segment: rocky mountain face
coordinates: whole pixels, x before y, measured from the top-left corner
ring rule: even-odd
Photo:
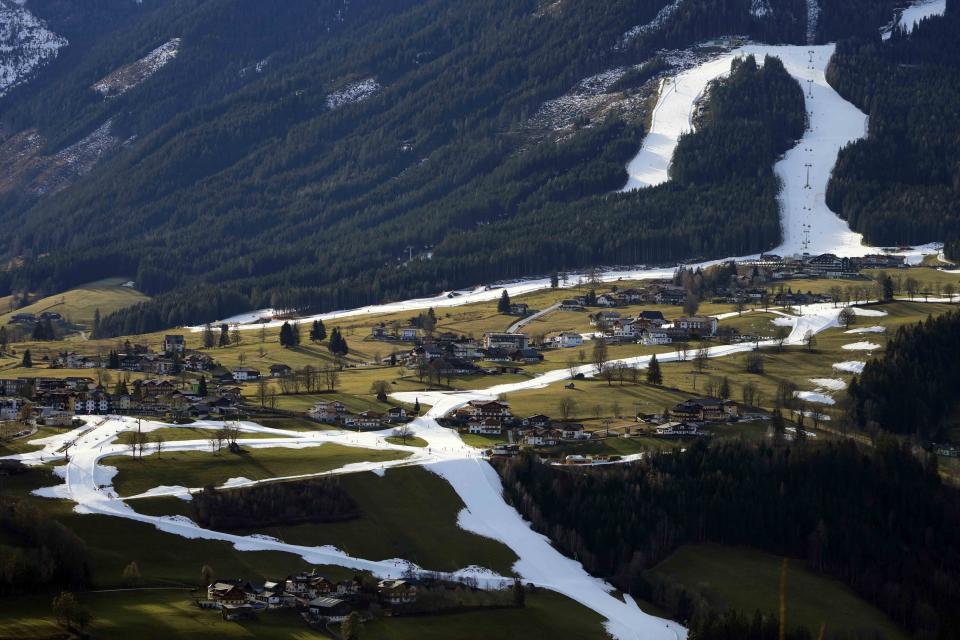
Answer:
[[[66,38],[50,30],[44,20],[34,15],[25,5],[25,0],[0,0],[0,97],[6,95],[9,91],[33,77],[41,67],[51,62],[68,43]]]

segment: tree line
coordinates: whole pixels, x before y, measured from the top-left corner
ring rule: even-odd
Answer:
[[[948,428],[953,424],[960,401],[956,391],[960,382],[960,312],[955,311],[927,319],[919,324],[901,326],[888,342],[884,354],[867,362],[861,375],[853,379],[848,388],[850,422],[862,429],[874,430],[879,429],[920,438],[925,441],[946,439]]]
[[[305,523],[321,523],[338,522],[359,518],[360,510],[356,503],[335,478],[316,478],[311,480],[262,484],[240,489],[217,490],[213,487],[207,487],[195,495],[191,503],[194,520],[206,528],[228,531],[257,529],[262,527],[294,525]]]
[[[563,470],[524,456],[497,463],[508,499],[538,531],[547,535],[565,554],[578,558],[590,572],[608,579],[618,588],[644,598],[654,598],[654,588],[644,573],[683,544],[708,542],[752,546],[772,553],[805,560],[812,570],[835,576],[919,638],[948,638],[960,623],[955,605],[960,597],[960,528],[960,492],[941,483],[933,456],[917,459],[909,448],[888,437],[880,439],[875,449],[867,450],[850,441],[776,447],[739,442],[695,443],[683,453],[654,454],[635,464],[591,470]],[[671,612],[685,620],[696,614],[688,597],[685,610]]]
[[[960,117],[955,105],[960,101],[960,44],[956,36],[960,23],[960,10],[955,2],[949,2],[945,16],[928,19],[909,34],[898,28],[886,42],[875,33],[839,42],[827,76],[833,87],[871,117],[869,135],[842,150],[828,186],[827,204],[872,244],[892,246],[945,240],[948,254],[956,258],[960,231]]]

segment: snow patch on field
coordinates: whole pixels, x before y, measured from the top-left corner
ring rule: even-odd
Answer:
[[[835,403],[834,399],[830,396],[823,393],[812,391],[798,391],[794,394],[798,399],[819,404],[834,405]]]
[[[779,316],[770,320],[774,325],[779,326],[792,327],[795,321],[792,318],[783,316]]]
[[[885,327],[877,325],[875,326],[864,327],[852,329],[845,331],[846,334],[869,334],[874,333],[878,334],[887,332]]]
[[[887,311],[875,309],[866,309],[855,307],[851,307],[855,315],[865,317],[883,317],[888,315]]]
[[[844,350],[857,351],[870,351],[880,349],[881,345],[875,343],[863,341],[863,342],[852,343],[841,346]]]
[[[840,371],[857,374],[862,373],[866,363],[862,361],[845,361],[831,365],[833,369]]]
[[[45,22],[34,15],[24,7],[22,2],[10,2],[6,0],[0,0],[0,97],[4,96],[13,88],[28,81],[38,69],[56,58],[62,48],[68,45],[68,40],[49,30]]]
[[[173,38],[150,52],[141,59],[117,69],[94,84],[91,88],[106,98],[112,98],[120,96],[144,82],[176,57],[180,50],[181,38]]]
[[[823,388],[835,391],[843,390],[848,386],[843,380],[834,378],[810,378],[810,382],[814,384],[819,388]]]
[[[359,103],[369,98],[379,91],[382,86],[373,78],[367,78],[362,80],[352,83],[335,92],[328,94],[326,101],[327,109],[334,110],[352,104]]]

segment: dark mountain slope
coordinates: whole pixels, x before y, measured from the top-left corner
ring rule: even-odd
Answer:
[[[260,305],[322,309],[417,294],[542,269],[575,267],[599,261],[655,261],[766,249],[778,233],[775,227],[751,230],[738,213],[767,186],[744,190],[729,186],[721,199],[678,189],[669,206],[710,210],[704,220],[724,221],[729,233],[704,233],[662,215],[635,195],[597,199],[625,182],[624,164],[640,143],[644,88],[608,93],[616,107],[580,116],[561,129],[531,127],[544,104],[597,74],[644,62],[661,46],[682,47],[706,37],[736,32],[782,41],[805,41],[806,9],[794,0],[769,1],[773,13],[757,18],[749,0],[688,0],[654,29],[634,30],[663,12],[666,0],[642,0],[481,3],[453,0],[292,1],[268,9],[253,0],[155,0],[135,19],[122,21],[67,65],[65,61],[0,105],[0,117],[9,132],[38,130],[50,153],[109,123],[110,151],[66,189],[30,190],[14,184],[0,198],[0,252],[25,258],[24,267],[0,275],[0,289],[58,290],[103,275],[135,271],[140,288],[163,297],[131,323],[152,328],[174,322],[197,322]],[[173,38],[182,39],[179,55],[147,81],[117,98],[104,99],[89,86]],[[603,220],[610,206],[645,231],[637,243],[597,237],[586,248],[576,241],[581,215]],[[559,251],[537,242],[554,222],[569,236]],[[366,99],[343,103],[336,97],[365,87]],[[407,264],[408,246],[420,256]],[[470,238],[469,257],[459,249]],[[820,24],[831,14],[826,1]]]

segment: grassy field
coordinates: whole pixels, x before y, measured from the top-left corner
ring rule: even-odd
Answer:
[[[38,315],[46,311],[58,313],[73,323],[88,327],[92,325],[96,310],[99,309],[102,316],[147,300],[150,298],[133,288],[121,286],[130,278],[116,277],[89,283],[63,293],[38,300],[29,305],[0,316],[0,324],[6,324],[14,313],[30,313]]]
[[[559,416],[559,406],[561,397],[565,396],[573,399],[575,403],[571,419],[581,421],[614,416],[631,416],[637,413],[660,413],[666,408],[684,400],[687,394],[644,384],[635,385],[628,383],[621,385],[615,381],[612,386],[599,379],[576,380],[573,389],[565,389],[567,381],[559,382],[543,388],[520,391],[506,396],[515,415],[527,416],[541,413],[552,416]],[[620,409],[614,411],[615,403]]]
[[[166,427],[153,430],[149,432],[149,437],[154,438],[160,435],[166,442],[196,440],[206,440],[215,435],[216,429],[184,427]],[[254,439],[273,438],[278,436],[267,433],[241,433],[238,439]],[[129,431],[121,433],[117,438],[115,442],[123,444],[128,444],[133,441],[135,433]]]
[[[91,629],[92,637],[118,639],[205,638],[289,638],[303,640],[323,639],[328,637],[311,630],[293,610],[276,611],[249,622],[228,622],[223,620],[219,612],[199,609],[193,601],[200,594],[178,590],[87,593],[80,595],[81,603],[93,613],[94,621]],[[62,631],[50,616],[50,596],[36,596],[27,598],[18,598],[5,613],[0,613],[0,633],[5,637],[30,638],[47,638]]]
[[[414,437],[407,437],[406,440],[398,436],[391,436],[386,438],[386,441],[396,445],[419,447],[423,448],[428,446],[428,442],[421,438],[413,436]]]
[[[404,617],[378,620],[364,625],[362,629],[362,639],[367,640],[487,640],[494,638],[531,638],[577,640],[601,640],[609,637],[602,627],[602,620],[596,613],[560,595],[543,590],[527,596],[525,609],[502,609],[423,617]]]
[[[117,593],[86,593],[80,595],[81,603],[93,613],[92,635],[97,638],[147,640],[174,638],[254,638],[300,640],[317,640],[330,637],[311,630],[294,611],[282,610],[261,614],[255,622],[229,622],[222,620],[219,612],[199,609],[192,603],[196,594],[185,591],[134,591]],[[363,625],[362,636],[365,640],[445,639],[454,638],[466,640],[497,637],[521,637],[534,635],[579,640],[600,640],[606,637],[598,615],[570,600],[551,592],[539,591],[529,595],[525,609],[495,609],[437,616],[382,619]],[[50,615],[50,596],[32,596],[6,600],[0,614],[0,636],[12,638],[50,638],[62,632]]]
[[[356,556],[376,559],[403,558],[430,569],[451,571],[477,563],[509,576],[516,556],[501,543],[464,531],[457,526],[457,517],[464,504],[446,481],[422,468],[412,467],[388,470],[383,477],[370,473],[351,474],[340,477],[340,484],[357,502],[363,515],[359,519],[340,523],[310,524],[267,528],[256,532],[275,536],[289,543],[308,545],[332,544]]]
[[[502,436],[493,436],[474,434],[465,433],[461,434],[461,438],[467,445],[478,448],[485,449],[490,448],[499,444],[507,442],[506,438]]]
[[[157,486],[174,485],[197,487],[220,484],[231,478],[244,477],[252,480],[324,472],[352,463],[367,461],[378,462],[400,459],[410,455],[404,452],[365,449],[333,444],[325,444],[320,446],[297,449],[287,448],[246,449],[242,454],[231,453],[225,449],[215,454],[207,451],[169,452],[137,458],[129,456],[115,456],[103,459],[103,465],[117,467],[118,473],[114,479],[114,489],[123,496],[139,494]]]
[[[746,548],[715,545],[686,545],[652,570],[653,575],[684,585],[687,589],[699,592],[714,606],[738,609],[750,616],[757,608],[764,612],[777,612],[779,605],[779,582],[782,561],[781,557]],[[791,560],[788,566],[787,589],[787,619],[789,627],[807,626],[815,637],[822,623],[826,628],[826,637],[854,633],[872,637],[876,633],[889,640],[905,640],[906,636],[885,614],[862,600],[841,582],[812,572],[799,560]]]

